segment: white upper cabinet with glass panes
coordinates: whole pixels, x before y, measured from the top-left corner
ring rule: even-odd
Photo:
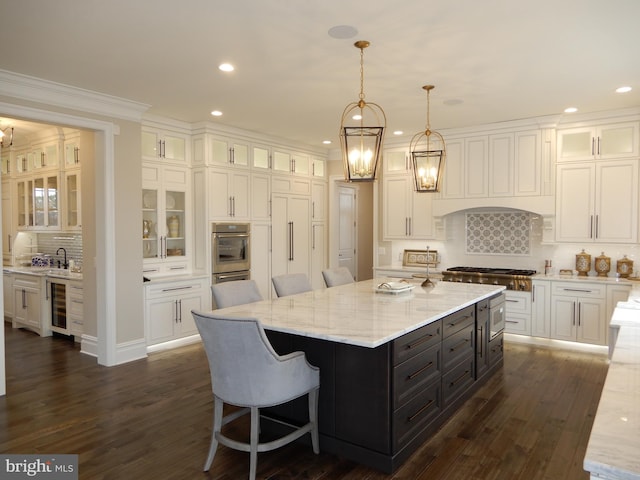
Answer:
[[[239,140],[220,137],[209,137],[211,155],[210,158],[211,164],[220,166],[249,167],[249,147],[247,143]]]
[[[622,122],[595,126],[559,129],[557,133],[558,150],[557,157],[558,162],[604,159],[629,158],[639,156],[639,122]]]
[[[187,151],[187,147],[188,135],[176,132],[154,129],[146,126],[142,128],[141,146],[143,159],[148,160],[161,160],[184,165],[188,164]]]

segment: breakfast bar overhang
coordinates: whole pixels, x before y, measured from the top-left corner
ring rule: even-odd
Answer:
[[[469,396],[503,365],[502,334],[491,328],[492,321],[500,312],[490,312],[490,299],[502,295],[503,286],[438,282],[434,287],[423,287],[417,282],[401,293],[385,292],[377,287],[386,279],[375,279],[219,310],[222,314],[259,318],[274,348],[280,354],[304,350],[310,363],[320,368],[319,428],[321,449],[389,473],[395,470],[451,416]],[[308,410],[303,399],[263,412],[263,431],[278,430],[282,423],[303,423]]]

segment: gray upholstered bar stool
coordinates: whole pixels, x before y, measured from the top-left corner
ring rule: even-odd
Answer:
[[[257,284],[254,280],[235,280],[237,281],[226,282],[215,284],[211,286],[212,295],[214,304],[213,308],[223,308],[255,302],[263,300],[259,290]]]
[[[322,273],[325,283],[327,287],[331,287],[353,283],[354,279],[349,269],[345,267],[334,267],[336,268],[326,269]]]
[[[289,274],[284,274],[272,277],[272,282],[275,290],[278,297],[286,296],[304,292],[311,291],[312,287],[306,274],[302,273],[293,273]]]
[[[191,311],[202,339],[209,363],[214,401],[213,430],[210,448],[204,467],[205,472],[210,469],[219,443],[231,448],[250,453],[250,480],[256,479],[257,453],[275,449],[293,441],[307,433],[311,433],[313,452],[319,454],[319,440],[317,419],[319,386],[319,369],[307,362],[304,352],[294,352],[281,357],[274,351],[259,321],[254,318],[226,317],[213,312],[207,313]],[[283,437],[264,443],[259,443],[259,409],[285,403],[308,394],[309,422],[300,427],[292,426],[293,431]],[[241,442],[227,437],[221,432],[222,426],[250,412],[251,416],[250,429],[250,443]],[[224,403],[244,408],[223,417]]]

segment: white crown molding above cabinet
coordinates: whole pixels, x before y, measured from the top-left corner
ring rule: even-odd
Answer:
[[[0,91],[7,96],[30,101],[35,101],[50,105],[132,121],[140,121],[143,113],[149,109],[150,105],[96,92],[68,86],[58,83],[12,72],[5,70],[0,70]]]

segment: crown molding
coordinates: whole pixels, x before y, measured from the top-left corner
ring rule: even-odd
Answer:
[[[99,93],[9,71],[0,69],[0,91],[4,96],[60,107],[67,108],[83,112],[102,115],[109,117],[132,121],[140,122],[143,113],[149,109],[150,105],[104,94]]]

